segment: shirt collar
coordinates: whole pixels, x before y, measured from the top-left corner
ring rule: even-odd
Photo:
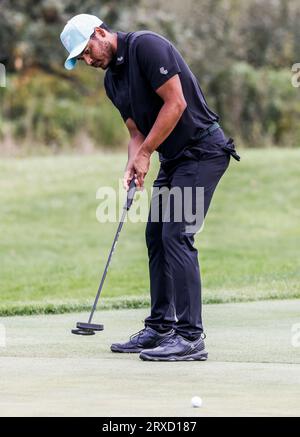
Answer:
[[[117,32],[117,50],[115,55],[111,63],[110,69],[115,70],[119,67],[124,64],[126,60],[126,56],[127,40],[128,33],[122,32]]]

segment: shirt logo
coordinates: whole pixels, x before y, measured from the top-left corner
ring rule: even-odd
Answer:
[[[123,56],[119,57],[117,59],[118,62],[122,62],[123,60]]]
[[[168,74],[168,70],[163,67],[160,68],[160,73],[164,75],[167,75]]]

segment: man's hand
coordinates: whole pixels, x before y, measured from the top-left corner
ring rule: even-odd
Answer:
[[[133,159],[129,160],[126,167],[123,180],[123,186],[128,192],[130,183],[134,177],[135,178],[135,182],[138,190],[144,188],[144,181],[147,174],[149,170],[151,154],[142,148],[140,148],[136,154]]]
[[[124,176],[123,183],[124,187],[128,192],[130,183],[135,176],[136,179],[136,171],[134,165],[135,158],[145,140],[145,136],[139,131],[133,119],[127,118],[126,125],[129,131],[130,135],[130,141],[128,145],[128,160],[125,171]]]
[[[136,178],[135,181],[136,185],[138,189],[142,189],[144,186],[144,181],[147,174],[149,170],[150,164],[151,153],[146,150],[145,150],[142,145],[141,147],[138,151],[133,160],[132,166],[133,172]]]
[[[131,182],[135,175],[135,173],[132,160],[129,160],[126,167],[123,180],[123,185],[125,190],[127,191],[129,190],[129,186]]]

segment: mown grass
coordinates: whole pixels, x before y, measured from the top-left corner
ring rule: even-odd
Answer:
[[[118,187],[118,180],[122,175],[126,159],[123,153],[86,156],[39,157],[20,159],[1,159],[0,164],[0,315],[65,312],[88,309],[94,297],[108,254],[117,223],[99,223],[96,219],[96,210],[100,202],[96,197],[97,189],[102,186]],[[300,296],[300,266],[299,253],[300,241],[299,180],[300,150],[280,149],[264,149],[242,151],[243,160],[239,165],[234,161],[218,188],[203,232],[197,238],[202,273],[204,302],[211,303],[284,298],[296,298]],[[127,222],[121,235],[103,291],[102,308],[139,307],[148,305],[148,269],[144,233],[145,224]],[[158,169],[157,159],[153,158],[152,169],[147,179],[149,189]]]

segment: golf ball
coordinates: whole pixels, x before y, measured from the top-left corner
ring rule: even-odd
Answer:
[[[202,399],[200,397],[196,396],[193,396],[191,400],[191,404],[193,408],[200,408],[202,405]]]

